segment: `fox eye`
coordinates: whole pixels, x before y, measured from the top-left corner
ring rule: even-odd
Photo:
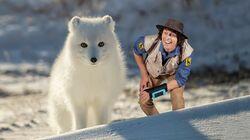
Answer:
[[[99,47],[103,47],[104,46],[104,42],[99,42],[98,45]]]
[[[84,42],[79,45],[83,48],[85,48],[89,46]]]

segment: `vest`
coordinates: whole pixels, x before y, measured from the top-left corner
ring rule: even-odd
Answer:
[[[174,75],[176,72],[178,68],[178,65],[188,57],[190,56],[193,51],[193,49],[189,44],[187,41],[187,39],[186,38],[181,48],[182,50],[182,54],[179,54],[182,56],[176,56],[169,58],[165,64],[163,66],[162,63],[162,55],[160,51],[159,50],[161,41],[156,42],[154,47],[152,50],[152,47],[150,51],[147,55],[146,60],[145,58],[145,63],[147,70],[152,77],[156,78],[162,75]],[[150,36],[145,36],[144,43],[144,47],[147,53],[148,51],[158,36],[159,35],[148,35]]]

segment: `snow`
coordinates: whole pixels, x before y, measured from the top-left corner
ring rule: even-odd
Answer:
[[[176,111],[172,111],[161,114],[157,116],[150,117],[146,117],[125,121],[117,122],[106,125],[98,126],[91,128],[84,129],[56,136],[45,138],[43,139],[52,140],[59,140],[92,139],[146,139],[155,139],[159,140],[170,139],[212,139],[249,139],[250,137],[249,131],[250,127],[250,96],[246,96],[228,100],[197,107],[194,107]]]
[[[0,139],[9,140],[18,140],[35,139],[53,135],[47,123],[48,114],[47,113],[47,91],[48,77],[44,74],[47,68],[41,68],[38,66],[31,67],[26,64],[26,68],[21,71],[16,67],[11,67],[12,71],[4,72],[7,74],[0,75]],[[225,83],[214,85],[209,85],[197,86],[193,88],[187,88],[184,93],[186,108],[194,107],[233,98],[250,95],[250,81],[246,79],[247,80],[242,80],[238,83]],[[123,120],[131,120],[136,118],[140,118],[145,116],[138,103],[138,89],[139,79],[128,80],[124,92],[120,95],[115,104],[111,116],[112,122],[117,122]],[[166,96],[163,96],[155,101],[155,104],[160,113],[162,113],[171,110],[171,101],[168,93]],[[18,90],[11,85],[15,85],[23,90]],[[32,84],[38,85],[33,87]],[[22,73],[19,75],[14,73]]]

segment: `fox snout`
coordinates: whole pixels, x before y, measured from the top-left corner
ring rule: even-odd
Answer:
[[[97,62],[97,58],[95,57],[93,57],[89,60],[93,63]]]

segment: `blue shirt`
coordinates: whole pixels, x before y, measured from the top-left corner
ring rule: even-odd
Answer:
[[[191,63],[192,55],[191,55],[180,63],[176,72],[175,77],[175,78],[177,82],[180,87],[185,85],[186,82],[190,73],[191,69]],[[144,47],[144,36],[141,36],[135,41],[133,49],[134,53],[138,55],[142,56],[147,53]],[[169,53],[164,50],[163,45],[161,42],[159,50],[160,51],[162,55],[162,59],[163,61],[167,61],[168,59],[177,55],[180,55],[180,51],[181,47],[179,46],[176,47],[173,51]]]

